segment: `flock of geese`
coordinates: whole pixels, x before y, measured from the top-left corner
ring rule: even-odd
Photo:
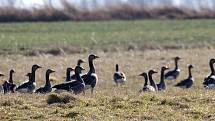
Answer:
[[[98,79],[94,65],[93,61],[99,57],[93,54],[92,54],[88,56],[89,69],[88,73],[84,74],[81,72],[85,69],[80,65],[85,62],[81,59],[78,60],[77,65],[74,69],[70,67],[67,68],[66,73],[66,77],[65,82],[52,86],[52,85],[49,78],[50,74],[55,72],[55,71],[51,69],[47,69],[46,74],[46,78],[45,85],[37,89],[36,88],[36,71],[42,67],[36,64],[32,66],[31,72],[26,74],[26,75],[28,79],[24,82],[18,86],[14,83],[13,78],[13,74],[15,73],[14,69],[10,70],[9,76],[9,80],[4,82],[1,87],[4,93],[4,94],[11,93],[19,92],[20,93],[43,93],[43,94],[52,92],[53,91],[59,92],[64,91],[72,92],[74,94],[84,93],[85,95],[85,90],[90,89],[91,89],[91,94],[93,94],[94,89],[98,81]],[[175,67],[173,70],[169,70],[169,68],[165,66],[161,67],[161,74],[160,81],[157,85],[156,83],[153,79],[153,74],[158,73],[158,72],[154,70],[149,70],[148,72],[140,73],[142,74],[138,75],[144,77],[145,81],[145,82],[140,92],[154,92],[164,90],[166,90],[167,86],[165,81],[168,80],[175,80],[179,77],[180,73],[180,68],[179,70],[178,61],[182,58],[178,57],[174,57],[175,63]],[[204,79],[203,84],[205,88],[215,88],[215,71],[214,67],[215,59],[211,59],[209,63],[210,68],[211,70],[211,74]],[[192,71],[193,65],[189,65],[188,68],[188,77],[175,85],[177,87],[185,88],[189,88],[193,85],[194,81],[194,79],[192,75]],[[116,70],[114,74],[113,75],[113,79],[116,84],[124,84],[126,81],[126,77],[124,73],[119,70],[119,66],[120,65],[116,64]],[[0,73],[0,77],[5,75],[1,74]]]

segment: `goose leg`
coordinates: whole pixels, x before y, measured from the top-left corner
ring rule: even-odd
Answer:
[[[91,94],[93,94],[93,92],[94,88],[92,86],[91,90]]]

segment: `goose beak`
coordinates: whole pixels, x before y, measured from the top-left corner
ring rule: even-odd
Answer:
[[[4,74],[0,74],[0,76],[6,76]]]
[[[38,66],[38,68],[43,68],[40,66]]]
[[[95,58],[101,58],[99,56],[95,56]]]

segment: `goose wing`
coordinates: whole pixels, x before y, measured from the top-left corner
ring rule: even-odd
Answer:
[[[85,85],[91,85],[91,87],[95,87],[96,84],[98,79],[97,75],[94,73],[92,73],[92,74],[84,76],[83,80],[84,80]]]
[[[71,81],[73,82],[62,83],[54,86],[51,88],[54,88],[58,90],[67,90],[68,91],[73,87],[81,83],[77,81]]]
[[[114,74],[114,80],[123,79],[125,78],[124,74],[122,73],[117,72],[115,73]]]
[[[184,87],[188,88],[192,86],[193,82],[193,79],[191,78],[187,78],[189,79],[186,79],[182,81],[175,85],[177,87]]]
[[[210,86],[215,87],[215,76],[213,75],[214,76],[209,76],[204,79],[203,85],[207,87],[208,86]]]
[[[26,82],[22,84],[17,87],[16,90],[17,91],[21,89],[28,88],[29,84],[29,82]]]
[[[178,70],[170,70],[172,71],[168,71],[165,75],[165,79],[171,80],[177,78],[180,73]]]

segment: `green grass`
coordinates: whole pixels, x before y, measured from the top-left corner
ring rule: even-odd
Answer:
[[[164,45],[177,44],[184,45],[197,44],[195,43],[201,44],[202,42],[211,44],[215,45],[215,37],[214,32],[215,24],[215,20],[162,20],[145,20],[141,21],[113,21],[79,22],[58,22],[46,23],[42,22],[34,23],[0,23],[0,49],[13,48],[11,49],[17,51],[21,48],[47,48],[59,46],[64,46],[85,47],[93,49],[96,48],[101,48],[108,47],[114,45],[123,47],[130,44],[135,45],[142,46],[147,43],[155,43]]]

